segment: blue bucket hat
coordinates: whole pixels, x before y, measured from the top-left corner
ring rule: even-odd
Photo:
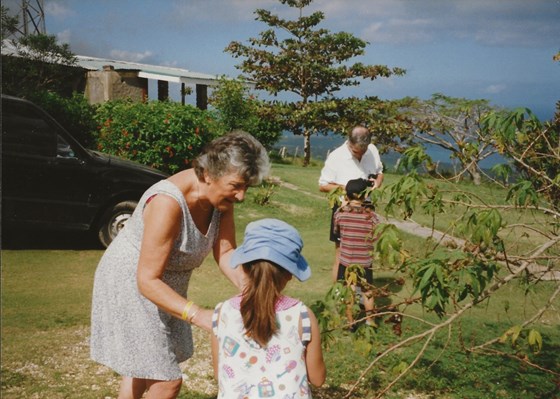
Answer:
[[[307,262],[301,254],[303,246],[303,242],[297,230],[287,223],[277,219],[267,218],[247,224],[243,245],[236,248],[230,260],[230,267],[235,268],[242,264],[258,260],[266,260],[274,263],[292,273],[298,280],[303,281],[307,280],[311,275],[311,271]]]

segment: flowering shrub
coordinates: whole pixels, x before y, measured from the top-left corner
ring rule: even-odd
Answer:
[[[170,102],[151,101],[146,103],[142,103],[118,100],[107,102],[99,106],[96,115],[98,133],[97,150],[138,162],[172,174],[180,170],[189,168],[193,159],[198,155],[205,144],[214,138],[210,133],[213,120],[210,114],[193,106]]]

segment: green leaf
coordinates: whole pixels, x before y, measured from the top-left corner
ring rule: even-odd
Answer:
[[[418,285],[419,289],[422,290],[429,284],[430,280],[430,279],[436,268],[436,266],[434,265],[430,265],[422,276],[422,278],[419,284]]]
[[[534,353],[537,353],[541,351],[542,347],[542,337],[539,331],[535,330],[536,329],[531,329],[530,331],[529,329],[528,338],[527,336],[529,346],[531,347]]]
[[[522,330],[522,328],[520,325],[516,325],[511,327],[503,334],[499,340],[499,342],[503,343],[507,342],[508,338],[511,342],[512,346],[515,346],[520,334]]]

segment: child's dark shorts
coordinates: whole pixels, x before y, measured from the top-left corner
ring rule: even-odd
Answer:
[[[373,283],[373,272],[371,267],[364,267],[365,274],[365,278],[368,284],[372,285]],[[340,280],[344,281],[345,279],[344,275],[347,267],[341,264],[339,264],[337,276],[337,281],[341,281]]]

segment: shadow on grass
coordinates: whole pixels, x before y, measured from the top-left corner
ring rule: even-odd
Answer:
[[[26,231],[15,230],[11,231],[2,231],[2,249],[22,250],[27,249],[60,249],[83,250],[88,250],[103,249],[94,234],[90,232],[63,232],[43,230],[31,231],[33,232]]]

